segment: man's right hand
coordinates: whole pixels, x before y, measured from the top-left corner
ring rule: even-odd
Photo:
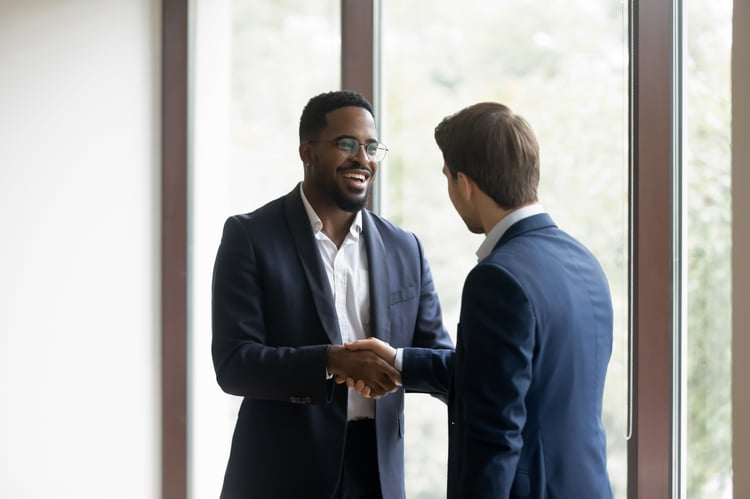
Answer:
[[[341,345],[332,345],[328,348],[327,359],[327,369],[329,373],[335,375],[338,383],[343,383],[347,378],[361,381],[369,390],[369,397],[376,399],[386,395],[396,390],[402,381],[400,372],[387,361],[371,350],[350,350]]]

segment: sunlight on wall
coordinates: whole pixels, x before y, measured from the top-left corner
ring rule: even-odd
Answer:
[[[54,2],[0,2],[0,211],[0,277],[0,400],[0,498],[133,499],[158,497],[159,483],[158,259],[157,158],[156,26],[159,12],[148,0]]]

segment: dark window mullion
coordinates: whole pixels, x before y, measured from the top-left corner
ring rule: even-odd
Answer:
[[[358,92],[367,98],[372,104],[377,114],[380,103],[376,101],[374,64],[375,44],[374,27],[375,9],[374,0],[341,0],[341,88]],[[375,205],[372,192],[367,207],[372,210]],[[377,183],[374,188],[379,188]]]
[[[161,424],[162,446],[161,499],[187,499],[187,236],[188,78],[188,0],[162,0],[161,117],[161,166],[162,170],[161,205],[161,357],[162,364],[161,397],[162,420]]]
[[[374,65],[373,61],[374,53],[374,0],[341,0],[341,60],[341,81],[342,89],[352,90],[360,93],[375,105],[374,98]]]
[[[673,25],[672,0],[633,0],[631,58],[632,111],[633,129],[631,148],[633,161],[632,204],[632,218],[633,353],[633,432],[628,448],[628,496],[632,499],[668,499],[671,493],[672,439],[672,281],[672,195],[671,191],[672,113],[673,84],[672,79]]]

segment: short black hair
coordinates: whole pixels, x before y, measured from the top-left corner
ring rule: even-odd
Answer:
[[[326,115],[330,112],[340,108],[351,106],[360,107],[365,109],[374,117],[372,106],[368,100],[363,96],[356,92],[348,90],[342,90],[323,93],[311,98],[308,102],[303,110],[300,120],[299,127],[299,134],[300,142],[304,142],[317,139],[321,130],[327,126]]]

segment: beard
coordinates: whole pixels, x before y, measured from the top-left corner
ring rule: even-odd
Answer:
[[[339,166],[339,171],[352,169],[357,170],[366,170],[370,175],[369,180],[363,197],[360,190],[350,193],[337,182],[326,178],[320,175],[313,175],[311,179],[315,185],[317,190],[327,198],[338,208],[346,212],[355,213],[366,207],[372,183],[374,172],[366,166],[355,164],[348,166]],[[314,163],[318,162],[316,158]]]
[[[361,170],[366,171],[369,175],[365,190],[364,197],[360,197],[356,194],[350,195],[340,188],[338,184],[333,184],[331,195],[335,202],[338,208],[344,211],[355,213],[361,210],[366,206],[372,184],[374,173],[369,167],[357,163],[347,167],[340,167],[338,171],[355,170]]]
[[[338,208],[344,211],[355,213],[365,208],[369,195],[370,186],[367,187],[366,194],[363,198],[349,196],[336,185],[331,185],[330,188],[331,192],[329,192],[335,203]]]

